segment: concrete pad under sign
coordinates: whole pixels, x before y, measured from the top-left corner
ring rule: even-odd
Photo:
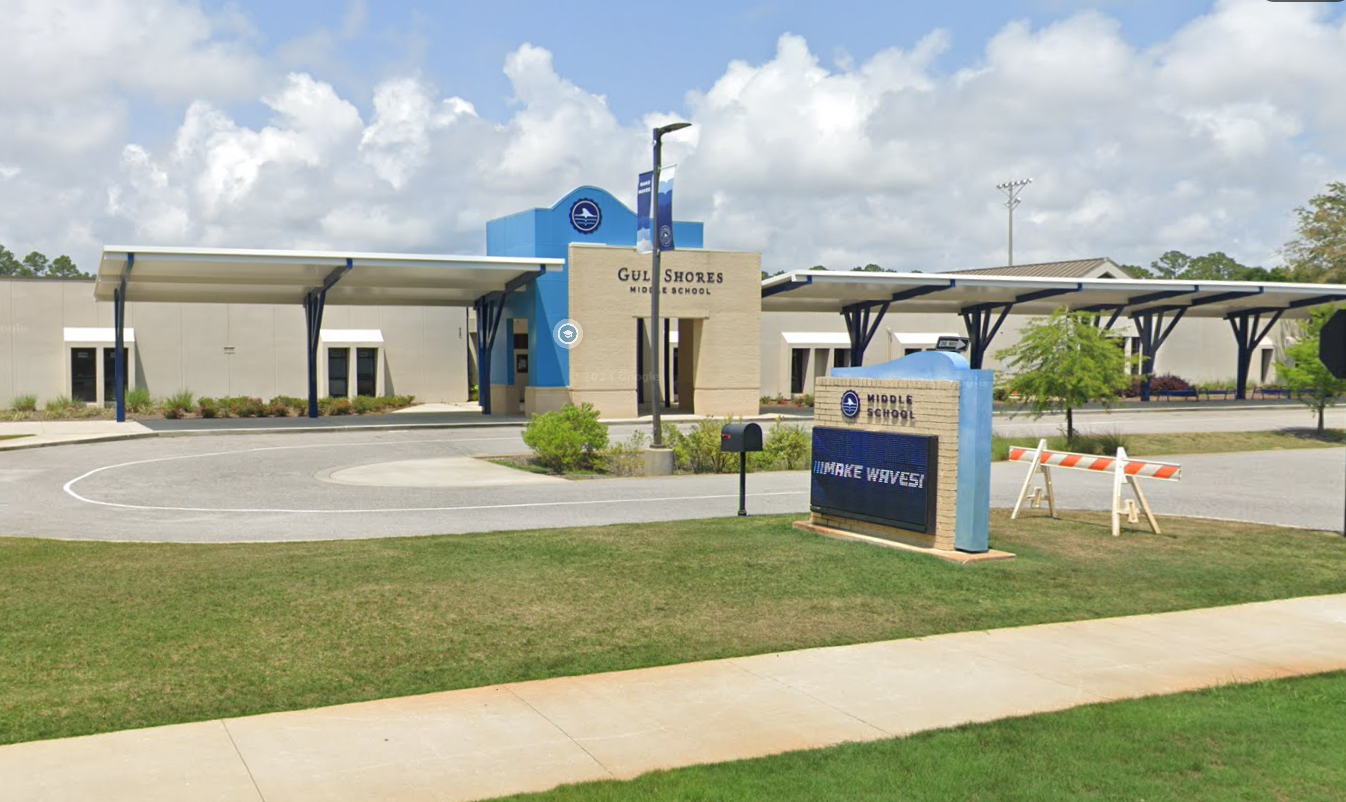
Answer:
[[[933,557],[961,564],[1014,559],[1016,554],[994,549],[979,553],[952,551],[924,547],[814,524],[807,521],[797,521],[792,525],[798,529],[842,540],[851,540]]]
[[[514,485],[531,485],[565,483],[563,478],[525,471],[470,457],[447,457],[441,458],[385,462],[341,468],[319,473],[317,478],[340,484],[389,487],[412,487],[427,488]]]

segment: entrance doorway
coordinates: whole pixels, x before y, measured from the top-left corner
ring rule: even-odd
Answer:
[[[70,349],[71,369],[71,398],[77,403],[96,403],[98,399],[98,374],[97,349],[93,347],[77,347]]]
[[[349,394],[349,371],[350,349],[344,348],[329,347],[327,371],[328,383],[328,395],[333,398],[347,398]]]
[[[694,348],[701,320],[664,318],[660,335],[659,386],[663,409],[693,413]],[[649,378],[648,371],[653,364],[648,333],[648,318],[637,318],[636,323],[636,386],[637,406],[642,414],[652,414],[653,409],[647,398]]]
[[[375,397],[377,393],[377,382],[378,348],[356,348],[356,395],[360,396]]]
[[[116,394],[115,383],[116,370],[115,366],[116,354],[116,348],[102,348],[103,378],[102,382],[103,392],[102,396],[105,405],[115,405]],[[130,372],[129,349],[123,347],[122,352],[126,369],[123,376],[122,387],[124,393],[129,387],[129,376]]]

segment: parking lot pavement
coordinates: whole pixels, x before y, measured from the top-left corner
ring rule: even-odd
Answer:
[[[448,486],[420,480],[407,486],[342,481],[342,477],[385,474],[389,463],[410,463],[423,473],[424,461],[526,451],[517,428],[480,428],[444,430],[392,430],[158,438],[9,452],[0,466],[0,532],[7,535],[106,540],[204,542],[307,540],[426,535],[732,516],[737,509],[737,478],[732,475],[689,476]],[[1184,457],[1184,481],[1145,485],[1157,514],[1225,518],[1340,531],[1342,524],[1343,452],[1333,448]],[[754,474],[748,480],[750,514],[807,512],[809,474],[803,471]],[[1055,474],[1058,498],[1064,508],[1106,510],[1111,499],[1109,478],[1060,470]],[[1027,468],[1021,464],[999,463],[992,468],[992,506],[1012,507]],[[482,472],[508,473],[508,469],[482,465]],[[624,427],[614,427],[614,437],[626,436]]]

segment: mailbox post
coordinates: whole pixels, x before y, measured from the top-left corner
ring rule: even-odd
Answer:
[[[738,453],[740,458],[740,499],[738,516],[746,516],[746,453],[751,452],[759,452],[763,450],[763,442],[761,428],[757,423],[731,423],[722,427],[721,438],[721,453]]]

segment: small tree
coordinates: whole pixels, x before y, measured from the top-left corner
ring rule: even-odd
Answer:
[[[1346,391],[1346,380],[1334,377],[1319,358],[1320,332],[1335,311],[1337,307],[1323,307],[1312,311],[1311,317],[1301,323],[1301,334],[1298,340],[1286,350],[1287,361],[1277,362],[1278,376],[1293,390],[1305,390],[1298,398],[1317,414],[1317,430],[1320,435],[1324,432],[1325,408],[1334,405]]]
[[[1119,338],[1095,325],[1095,316],[1062,308],[1045,318],[1034,318],[1026,324],[1016,345],[997,352],[996,357],[1004,362],[1012,375],[1006,387],[1028,400],[1036,417],[1048,412],[1065,411],[1068,441],[1074,440],[1073,409],[1090,402],[1099,402],[1108,407],[1119,392],[1131,385],[1131,379],[1126,370],[1127,362]]]

